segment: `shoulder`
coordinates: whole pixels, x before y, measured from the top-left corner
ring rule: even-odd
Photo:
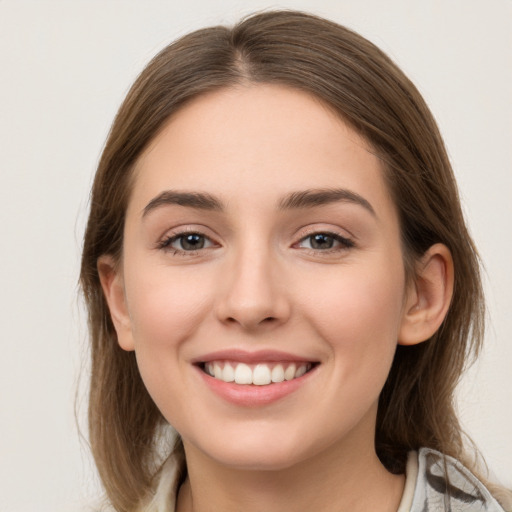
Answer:
[[[432,449],[422,447],[417,455],[417,475],[411,512],[436,512],[444,510],[454,512],[504,512],[504,510],[483,483],[457,460]]]

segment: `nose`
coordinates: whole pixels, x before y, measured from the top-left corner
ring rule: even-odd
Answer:
[[[216,305],[216,314],[218,319],[225,324],[237,325],[246,330],[251,331],[283,324],[289,319],[291,307],[282,272],[276,260],[268,251],[259,250],[255,251],[246,250],[235,256],[221,278],[220,292]]]

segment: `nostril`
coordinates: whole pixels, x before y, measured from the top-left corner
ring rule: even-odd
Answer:
[[[226,318],[225,321],[230,324],[239,324],[247,329],[251,329],[256,328],[263,325],[269,325],[277,322],[279,318],[272,316],[268,316],[263,318],[259,320],[255,318],[249,319],[241,319],[243,318],[238,319],[232,316]]]

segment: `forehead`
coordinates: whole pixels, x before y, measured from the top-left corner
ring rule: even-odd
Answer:
[[[310,94],[284,86],[252,84],[233,87],[205,94],[191,101],[172,117],[143,153],[136,165],[133,198],[140,207],[158,193],[169,188],[180,190],[204,190],[232,201],[234,197],[246,196],[252,200],[281,196],[291,191],[315,188],[347,188],[382,202],[391,201],[384,181],[381,163],[366,141],[325,104]]]

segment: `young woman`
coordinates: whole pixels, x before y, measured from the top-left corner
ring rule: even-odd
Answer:
[[[462,433],[454,409],[454,388],[467,362],[478,352],[483,332],[483,301],[477,253],[465,227],[452,171],[434,119],[414,86],[380,50],[357,34],[328,21],[298,12],[270,12],[250,17],[233,28],[216,27],[194,32],[161,51],[137,79],[116,117],[96,174],[84,246],[81,278],[90,316],[92,363],[89,421],[92,450],[109,500],[116,511],[371,511],[504,510],[480,479],[464,451]],[[509,498],[505,491],[494,491],[503,503]]]

